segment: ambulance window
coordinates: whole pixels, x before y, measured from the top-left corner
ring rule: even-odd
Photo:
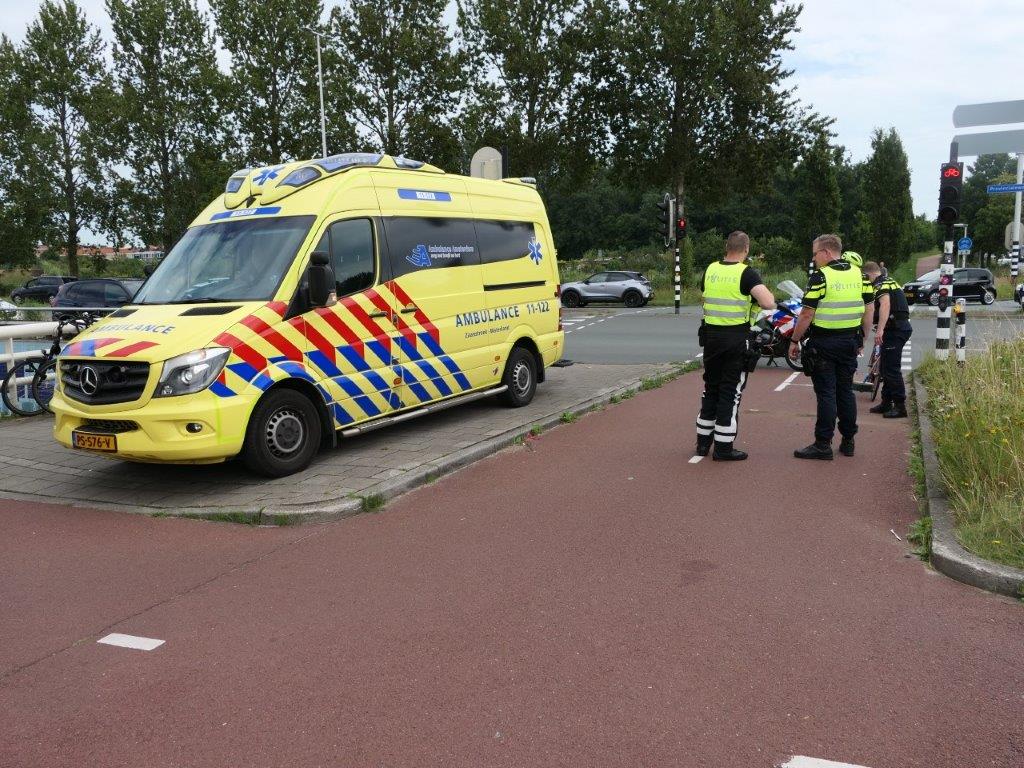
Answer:
[[[394,277],[424,270],[473,265],[478,265],[480,261],[476,232],[473,220],[454,218],[387,217],[384,222],[391,267]]]
[[[535,239],[534,224],[529,222],[501,221],[476,221],[475,224],[480,248],[481,262],[485,264],[519,259],[530,256],[530,242]]]
[[[369,219],[355,219],[336,222],[330,226],[316,249],[330,252],[332,265],[335,275],[337,297],[347,296],[370,287],[374,284],[374,279],[376,270],[373,225]]]

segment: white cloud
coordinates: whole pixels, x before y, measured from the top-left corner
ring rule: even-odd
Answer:
[[[838,141],[848,148],[856,161],[870,154],[870,134],[875,127],[897,128],[910,160],[915,211],[933,216],[937,207],[938,165],[947,159],[953,133],[952,110],[958,104],[1024,98],[1020,84],[1018,46],[1024,20],[1022,0],[975,0],[971,4],[941,0],[807,0],[801,19],[802,32],[794,40],[796,48],[785,57],[800,98],[824,114],[835,116]]]

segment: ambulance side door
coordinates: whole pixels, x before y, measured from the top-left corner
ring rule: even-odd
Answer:
[[[375,286],[388,277],[386,258],[381,251],[380,221],[375,217],[359,216],[351,218],[338,218],[328,223],[315,249],[329,254],[335,277],[337,301],[333,306],[315,309],[303,315],[304,332],[309,343],[306,352],[309,369],[322,377],[318,383],[338,424],[342,427],[388,413],[400,407],[393,374],[392,323],[392,307],[377,307]]]

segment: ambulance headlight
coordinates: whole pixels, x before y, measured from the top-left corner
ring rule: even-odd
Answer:
[[[212,347],[194,351],[169,359],[163,363],[163,369],[154,396],[161,397],[184,395],[202,391],[213,383],[222,370],[231,351],[230,349],[221,347]]]

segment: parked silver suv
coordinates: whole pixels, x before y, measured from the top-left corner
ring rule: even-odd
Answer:
[[[627,307],[641,307],[648,303],[654,296],[653,288],[649,280],[641,273],[633,271],[609,271],[597,273],[582,281],[563,283],[561,287],[561,301],[565,307],[580,307],[592,302],[621,302]]]

